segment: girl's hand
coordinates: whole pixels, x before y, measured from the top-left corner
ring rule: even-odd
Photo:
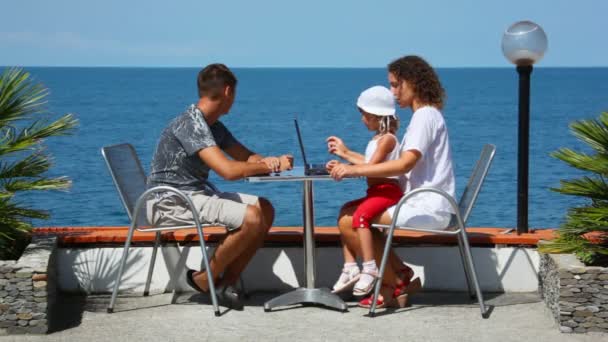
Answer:
[[[346,164],[340,163],[336,164],[338,165],[333,166],[332,170],[330,171],[330,175],[334,180],[339,181],[346,177],[353,176],[354,174],[354,167],[355,166]]]
[[[328,148],[328,152],[332,154],[334,154],[342,158],[346,155],[349,150],[347,147],[339,137],[333,136],[329,136],[326,140]]]
[[[326,167],[327,171],[331,173],[332,169],[337,165],[341,163],[340,162],[336,160],[332,160],[328,162],[327,161]]]

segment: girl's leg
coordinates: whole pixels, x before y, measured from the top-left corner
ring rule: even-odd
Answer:
[[[352,289],[353,284],[360,278],[360,271],[356,262],[357,250],[352,248],[353,247],[350,242],[350,238],[346,237],[341,233],[342,248],[345,262],[343,267],[342,272],[333,287],[333,292],[340,292]],[[346,203],[342,208],[338,220],[338,227],[348,224],[348,222],[352,222],[352,212],[357,205],[357,201],[351,201],[353,202]]]
[[[369,188],[368,195],[358,206],[353,215],[353,228],[357,229],[363,260],[363,269],[362,274],[359,280],[355,285],[353,293],[356,295],[364,295],[370,292],[373,287],[376,278],[378,274],[378,268],[374,254],[374,249],[371,229],[371,219],[385,211],[389,207],[399,201],[400,195],[399,191],[394,197],[378,188]]]

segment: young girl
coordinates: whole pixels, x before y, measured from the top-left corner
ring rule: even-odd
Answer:
[[[333,289],[335,293],[350,290],[354,284],[353,294],[358,297],[368,294],[373,288],[378,272],[373,249],[372,234],[370,230],[370,223],[373,218],[398,202],[403,194],[402,186],[399,181],[400,177],[395,177],[367,178],[368,187],[366,197],[350,202],[357,207],[352,218],[352,226],[358,233],[363,261],[363,269],[360,273],[354,256],[347,248],[343,248],[345,262],[343,272]],[[390,90],[381,86],[374,86],[362,92],[357,101],[357,106],[362,116],[362,121],[368,130],[376,132],[368,144],[364,155],[348,150],[343,149],[344,144],[336,137],[328,137],[328,147],[330,152],[353,164],[376,164],[391,160],[399,159],[400,149],[398,141],[395,135],[399,122],[395,114],[394,98]],[[340,163],[333,159],[326,166],[330,170]]]

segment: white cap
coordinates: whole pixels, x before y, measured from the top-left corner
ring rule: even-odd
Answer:
[[[381,116],[390,116],[395,115],[395,104],[394,97],[390,90],[382,86],[374,86],[367,89],[361,93],[357,100],[357,106],[364,111],[370,114]]]

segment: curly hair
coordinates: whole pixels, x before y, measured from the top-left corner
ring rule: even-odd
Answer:
[[[415,95],[423,104],[432,105],[440,109],[443,107],[446,95],[444,90],[435,71],[425,60],[418,56],[411,55],[405,56],[395,60],[388,65],[388,71],[400,80],[404,80],[412,86]]]

